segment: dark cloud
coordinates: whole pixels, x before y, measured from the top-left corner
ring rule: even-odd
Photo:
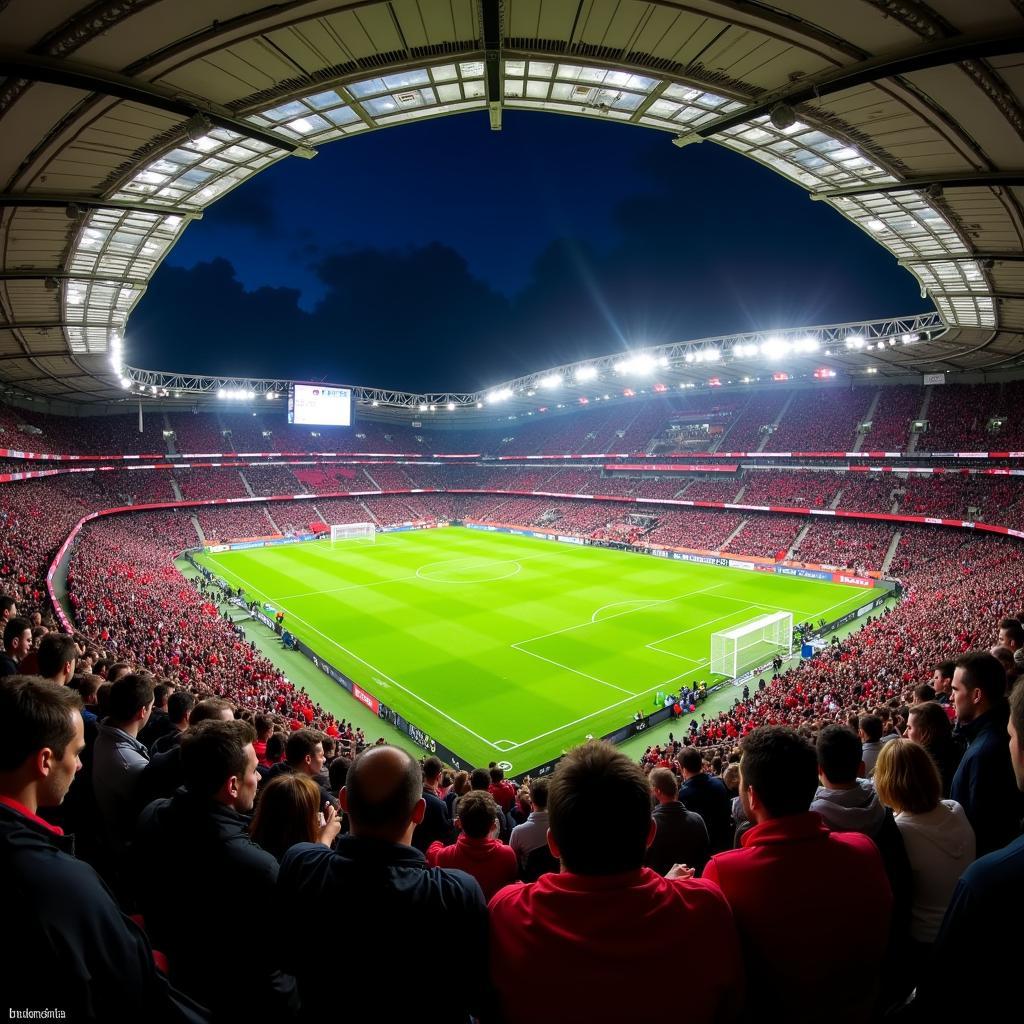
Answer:
[[[270,183],[257,178],[235,189],[217,203],[215,209],[219,226],[230,229],[235,228],[252,231],[265,235],[276,235],[282,230],[277,211],[277,197]]]
[[[500,137],[468,131],[469,121],[453,119],[339,144],[337,160],[329,147],[314,161],[282,161],[262,178],[231,194],[188,232],[174,256],[188,255],[194,267],[161,267],[128,327],[129,357],[138,364],[180,370],[327,379],[417,390],[482,388],[521,373],[630,347],[740,331],[840,322],[927,310],[912,277],[872,240],[803,190],[745,158],[709,143],[678,151],[660,136],[554,118],[511,121]],[[409,176],[407,156],[418,131],[422,144],[442,140]],[[252,287],[263,280],[290,287]]]

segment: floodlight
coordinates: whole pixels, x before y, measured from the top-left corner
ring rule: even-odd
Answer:
[[[131,387],[131,380],[125,377],[122,377],[120,382],[122,387],[127,389]]]
[[[718,349],[713,348],[709,348],[704,351],[704,360],[707,362],[717,362],[721,354]]]
[[[792,107],[785,103],[780,102],[772,108],[769,115],[771,123],[775,128],[781,131],[785,130],[793,126],[796,122],[796,116]]]
[[[906,333],[901,336],[901,340],[903,344],[910,344],[919,340],[919,335],[912,333]]]
[[[594,380],[598,375],[598,370],[596,366],[590,365],[586,365],[578,368],[575,372],[575,378],[580,381]]]
[[[187,137],[190,142],[195,143],[199,142],[213,127],[212,123],[202,112],[196,112],[186,123],[185,128]]]
[[[804,353],[817,352],[820,346],[817,338],[811,336],[807,336],[795,342],[794,347],[795,351]]]
[[[424,403],[419,404],[419,411],[427,411],[428,406]]]
[[[455,403],[451,402],[449,402],[448,404],[447,402],[447,407],[448,411],[452,411],[456,408]]]
[[[563,378],[558,373],[552,373],[542,378],[539,382],[540,386],[546,388],[554,388],[560,386],[563,382]]]
[[[374,399],[371,403],[372,408],[373,407],[378,407],[379,405],[379,401]]]
[[[879,232],[886,229],[886,224],[882,221],[876,218],[872,218],[867,221],[867,227],[874,232]]]
[[[760,347],[761,354],[770,358],[778,358],[789,353],[790,349],[790,344],[781,337],[770,337],[763,342]]]
[[[692,352],[687,352],[685,355],[685,362],[689,363],[693,363],[696,358],[695,354]]]

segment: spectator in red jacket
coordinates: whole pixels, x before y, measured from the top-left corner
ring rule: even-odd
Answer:
[[[509,813],[515,802],[517,794],[516,788],[504,778],[504,770],[496,765],[489,769],[490,781],[488,791],[498,805],[505,814]]]
[[[514,851],[495,837],[499,828],[497,804],[488,792],[471,791],[460,800],[456,826],[462,830],[454,845],[446,846],[440,841],[433,842],[426,853],[429,866],[461,869],[476,878],[488,900],[500,889],[517,880],[517,859]]]
[[[711,859],[702,877],[720,885],[734,912],[744,949],[752,1000],[766,1020],[819,1021],[826,1005],[831,1021],[868,1021],[878,990],[891,913],[892,895],[880,855],[870,839],[858,833],[830,832],[818,814],[808,811],[817,789],[817,759],[814,749],[792,729],[773,726],[756,729],[742,741],[740,796],[753,827],[743,835],[740,849],[722,852]],[[839,974],[854,981],[837,1001],[834,988]]]
[[[544,873],[537,882],[505,887],[490,902],[491,980],[497,990],[505,1024],[532,1024],[539,1020],[556,1021],[621,1022],[642,1016],[650,986],[657,984],[659,965],[684,936],[698,936],[702,948],[713,951],[689,977],[684,995],[688,1020],[724,1022],[735,1017],[741,999],[742,967],[736,931],[729,908],[717,886],[691,877],[663,878],[643,865],[646,850],[655,833],[647,781],[641,769],[607,742],[589,742],[565,755],[554,772],[549,790],[549,847],[561,862],[561,873]]]

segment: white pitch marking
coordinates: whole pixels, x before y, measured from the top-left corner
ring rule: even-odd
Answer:
[[[639,695],[635,693],[615,684],[548,658],[525,649],[514,643],[509,646],[530,656],[546,662],[565,671],[571,672],[606,686],[627,694],[631,697],[635,697]]]
[[[321,631],[306,620],[289,611],[291,617],[302,623],[329,643],[365,666],[373,672],[377,673],[421,703],[493,749],[498,749],[494,744],[432,704],[400,683],[395,679]],[[212,560],[254,592],[262,595],[272,603],[278,603],[263,591],[232,570],[226,569],[216,558],[211,556]]]

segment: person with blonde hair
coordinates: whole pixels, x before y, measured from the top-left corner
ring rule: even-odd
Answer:
[[[249,832],[250,839],[273,856],[280,863],[288,850],[297,843],[318,842],[330,847],[341,830],[341,817],[330,803],[325,803],[322,811],[320,804],[321,789],[310,776],[293,773],[285,773],[273,778],[262,788]]]
[[[879,753],[873,781],[881,802],[893,809],[911,866],[913,882],[910,936],[919,946],[932,947],[959,878],[975,858],[975,838],[973,829],[961,805],[954,800],[942,800],[942,782],[936,765],[924,747],[910,739],[895,739],[884,745]]]

